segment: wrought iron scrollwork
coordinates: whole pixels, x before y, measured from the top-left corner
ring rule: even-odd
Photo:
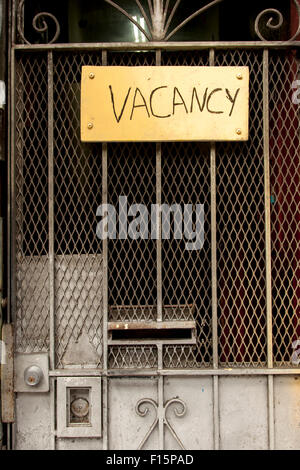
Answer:
[[[186,24],[194,18],[210,8],[222,2],[224,0],[214,0],[197,10],[169,32],[171,23],[181,1],[182,0],[176,0],[176,1],[168,17],[169,0],[148,0],[148,6],[150,14],[150,19],[140,1],[136,0],[135,1],[148,27],[149,33],[125,10],[112,0],[104,0],[119,11],[131,21],[145,36],[150,42],[151,40],[158,41],[167,41]]]
[[[53,21],[55,26],[55,32],[53,38],[46,43],[51,44],[58,39],[60,32],[60,25],[57,19],[53,14],[46,12],[40,12],[33,17],[32,24],[33,28],[36,32],[41,33],[47,32],[49,28],[48,22],[49,19]],[[19,3],[17,13],[17,30],[20,37],[24,43],[29,44],[31,43],[25,38],[23,20],[23,15],[25,0],[21,0]]]
[[[159,417],[159,408],[157,402],[150,398],[146,398],[139,400],[136,406],[136,412],[139,416],[144,417],[149,413],[149,409],[145,404],[150,404],[155,411],[155,418],[152,423],[148,431],[138,447],[138,450],[142,449],[144,445],[158,424],[160,419],[162,420],[164,425],[168,428],[171,434],[182,449],[185,450],[185,447],[167,418],[167,412],[170,406],[177,405],[174,409],[174,412],[177,417],[183,417],[186,412],[186,404],[180,399],[176,397],[169,400],[163,406],[161,415]]]
[[[258,37],[262,40],[268,40],[262,33],[260,28],[261,20],[265,16],[270,15],[265,25],[268,29],[277,30],[283,25],[284,19],[282,13],[276,9],[271,8],[262,11],[256,18],[255,23],[255,31]],[[297,0],[292,0],[297,10],[298,18],[298,28],[296,32],[288,41],[293,41],[299,36],[300,32],[300,6]],[[274,17],[275,14],[275,19]]]

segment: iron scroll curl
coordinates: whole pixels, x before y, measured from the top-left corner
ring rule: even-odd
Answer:
[[[280,29],[284,22],[284,18],[282,14],[279,10],[273,8],[265,9],[256,16],[254,28],[255,26],[255,32],[258,37],[263,41],[269,40],[262,34],[260,25],[262,24],[261,20],[268,15],[268,18],[265,24],[266,27],[273,30],[277,30]],[[297,0],[292,0],[296,8],[298,17],[298,28],[296,32],[288,41],[293,41],[299,36],[300,32],[300,5]]]
[[[181,1],[177,0],[170,12],[168,9],[169,5],[169,1],[159,0],[148,0],[148,6],[150,17],[147,13],[140,0],[135,0],[136,4],[145,20],[148,30],[147,32],[129,13],[113,0],[103,0],[121,13],[138,28],[148,41],[167,41],[184,26],[191,20],[217,4],[221,3],[225,0],[212,0],[197,10],[170,31],[171,23]],[[283,24],[284,20],[283,14],[277,9],[273,8],[262,10],[256,17],[254,27],[255,32],[259,39],[263,41],[268,41],[262,30],[262,25],[270,30],[279,30]],[[32,27],[38,33],[42,34],[49,30],[49,21],[53,22],[55,29],[53,37],[46,44],[51,44],[57,41],[61,28],[58,20],[52,13],[43,11],[35,15],[32,21]],[[25,0],[20,0],[17,9],[17,30],[22,42],[31,45],[25,36],[23,19]],[[297,12],[298,20],[298,27],[296,32],[288,41],[290,42],[296,39],[300,34],[300,5],[297,0],[292,0]]]
[[[55,26],[55,33],[52,39],[48,41],[48,45],[54,43],[58,38],[60,34],[60,25],[56,17],[52,13],[46,12],[40,12],[35,15],[32,21],[32,25],[34,30],[40,34],[46,32],[49,28],[48,21],[49,19],[53,21]],[[26,38],[24,32],[24,27],[22,22],[25,0],[21,0],[18,5],[17,18],[17,30],[23,42],[29,45],[31,44]],[[38,24],[41,20],[41,25]]]

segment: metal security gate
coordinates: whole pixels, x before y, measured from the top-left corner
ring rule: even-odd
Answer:
[[[161,449],[300,448],[300,398],[298,346],[300,339],[300,320],[297,289],[299,262],[298,250],[299,106],[291,97],[295,91],[291,86],[299,75],[298,42],[261,41],[237,43],[207,42],[158,42],[153,32],[148,43],[52,43],[50,36],[40,44],[29,44],[25,36],[26,2],[22,1],[12,7],[11,88],[11,163],[10,186],[11,219],[10,258],[11,266],[10,317],[15,329],[15,367],[16,417],[13,432],[15,449],[32,448]],[[137,143],[87,144],[80,141],[80,82],[82,65],[125,65],[248,66],[250,71],[250,139],[242,143]],[[119,195],[127,195],[129,204],[205,204],[205,244],[199,251],[186,251],[184,240],[99,240],[96,236],[96,209],[102,202],[117,205]],[[195,343],[173,337],[120,339],[114,332],[124,321],[144,329],[152,322],[195,322]],[[33,365],[39,365],[43,378],[36,387],[24,382],[24,370]],[[34,26],[41,29],[41,20],[54,21],[56,34],[59,25],[54,17],[45,14],[35,17]],[[150,3],[154,20],[158,2]],[[260,16],[255,26],[259,36]],[[41,31],[51,34],[50,26]]]

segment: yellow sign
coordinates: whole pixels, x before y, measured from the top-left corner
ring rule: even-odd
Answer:
[[[158,67],[84,66],[82,70],[81,97],[81,140],[85,142],[154,141],[244,141],[248,139],[249,81],[249,67],[208,67],[162,66]]]

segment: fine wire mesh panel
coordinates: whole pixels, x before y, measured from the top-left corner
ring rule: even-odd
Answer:
[[[262,51],[253,51],[233,50],[216,52],[216,66],[250,66],[250,129],[249,140],[244,143],[217,143],[217,268],[218,290],[219,361],[222,366],[258,367],[266,365],[266,340],[265,245],[264,196],[263,112]]]
[[[102,144],[88,144],[80,142],[80,91],[81,69],[82,65],[101,65],[101,55],[92,53],[76,54],[56,53],[54,57],[54,202],[55,225],[54,231],[56,298],[55,309],[57,366],[62,367],[66,365],[83,363],[100,365],[102,356],[102,279],[103,275],[102,252],[102,245],[96,234],[97,221],[96,217],[97,207],[102,203]]]
[[[211,310],[210,221],[210,190],[209,145],[196,143],[164,143],[162,147],[162,202],[171,205],[176,203],[181,205],[183,210],[183,204],[192,204],[195,218],[195,204],[204,204],[205,223],[204,228],[205,245],[199,250],[186,250],[187,239],[175,240],[173,227],[170,240],[162,240],[162,273],[163,305],[169,307],[163,309],[164,320],[196,320],[196,346],[182,345],[175,346],[171,345],[163,347],[163,363],[165,368],[196,368],[210,365],[212,360]],[[173,66],[209,66],[209,60],[208,51],[164,51],[162,55],[162,65]]]
[[[135,240],[129,235],[127,239],[121,239],[109,240],[108,247],[108,281],[109,321],[143,321],[156,320],[157,314],[156,303],[157,299],[156,276],[156,241],[150,239],[149,218],[148,220],[148,234],[141,229],[141,237]],[[130,143],[126,144],[108,144],[108,202],[116,209],[117,221],[117,226],[120,230],[119,221],[122,215],[126,216],[132,204],[144,204],[150,214],[151,204],[155,203],[156,196],[155,189],[155,144],[149,143]],[[130,347],[109,347],[109,361],[110,367],[121,367],[125,363],[129,366],[130,362],[126,361],[126,357],[132,352],[132,357],[140,358],[130,363],[138,367],[148,367],[152,364],[155,347],[144,348],[140,346]],[[127,197],[127,207],[119,200],[120,196]],[[133,221],[133,217],[129,215],[128,224]]]
[[[96,211],[102,200],[102,145],[80,143],[80,82],[82,65],[101,65],[101,53],[54,52],[54,189],[55,307],[57,368],[77,364],[100,365],[102,358],[102,245],[96,234]],[[216,52],[215,65],[236,66],[250,66],[250,135],[248,143],[217,143],[217,255],[219,361],[221,366],[260,367],[266,365],[266,284],[265,261],[262,51],[229,50]],[[35,53],[16,54],[15,121],[16,133],[15,182],[16,240],[16,351],[21,352],[39,352],[49,350],[49,280],[48,105],[47,54]],[[300,339],[300,319],[298,299],[299,255],[297,250],[299,210],[299,106],[293,103],[291,84],[299,76],[299,66],[294,53],[270,52],[269,72],[272,271],[273,343],[274,362],[276,367],[291,366],[292,343]],[[195,319],[197,326],[197,346],[164,346],[163,351],[163,365],[167,368],[190,368],[211,366],[211,315],[210,178],[209,145],[197,143],[163,143],[162,148],[162,203],[205,203],[205,242],[202,250],[186,251],[182,241],[171,239],[162,241],[163,320]],[[133,321],[157,320],[156,240],[130,240],[110,240],[108,244],[108,274],[109,320]],[[148,207],[156,201],[156,148],[154,143],[108,144],[108,201],[117,208],[119,195],[128,196],[128,205],[142,203]],[[157,349],[152,345],[109,346],[109,368],[157,368]],[[208,65],[208,51],[162,52],[162,65]],[[108,52],[108,65],[155,65],[155,52]]]
[[[164,320],[196,320],[196,346],[183,345],[173,346],[163,346],[163,360],[165,368],[191,368],[211,365],[212,356],[211,303],[211,252],[210,209],[210,144],[190,143],[175,143],[162,145],[162,202],[171,206],[175,204],[182,210],[181,228],[185,235],[180,239],[176,239],[175,213],[170,220],[171,224],[170,239],[162,240],[162,270],[163,304],[169,306],[164,312]],[[189,235],[187,228],[188,219],[185,213],[185,206],[191,204],[194,236]],[[204,227],[202,221],[196,228],[196,222],[200,222],[200,213],[196,211],[196,204],[204,204]],[[189,250],[185,244],[194,243],[193,249]],[[204,243],[202,247],[201,233],[204,235]],[[197,238],[200,243],[196,245]]]
[[[289,53],[277,51],[270,53],[269,70],[270,110],[270,162],[271,184],[271,237],[272,259],[272,299],[273,329],[273,343],[274,365],[278,367],[283,366],[292,367],[293,342],[300,340],[299,280],[299,159],[300,152],[299,123],[299,104],[293,103],[292,96],[295,91],[292,87],[293,82],[299,78],[300,70],[299,60],[293,51]]]
[[[15,117],[16,135],[15,185],[16,231],[16,352],[36,352],[47,351],[49,347],[49,310],[48,239],[48,140],[47,131],[48,109],[47,78],[47,62],[45,54],[27,54],[22,56],[17,54],[16,59]]]
[[[150,239],[150,229],[146,240],[146,232],[142,232],[143,236],[136,240],[129,238],[120,241],[118,232],[119,226],[117,223],[117,239],[108,241],[108,287],[109,321],[139,321],[156,320],[157,316],[156,304],[157,300],[156,274],[156,241]],[[119,207],[119,196],[126,196],[127,211],[134,204],[144,204],[149,212],[151,207],[156,201],[155,187],[156,183],[156,146],[152,143],[123,143],[119,144],[108,144],[108,203],[113,205],[117,212],[117,217],[126,212],[125,204],[121,202]],[[157,351],[156,346],[141,345],[131,346],[116,346],[109,346],[108,357],[108,364],[110,368],[153,368],[157,366]],[[151,52],[109,52],[107,56],[108,66],[155,66],[155,54]],[[129,216],[128,223],[134,218]]]
[[[161,65],[166,66],[209,66],[209,54],[207,50],[203,51],[202,50],[194,51],[185,50],[183,51],[162,51],[161,61]]]

